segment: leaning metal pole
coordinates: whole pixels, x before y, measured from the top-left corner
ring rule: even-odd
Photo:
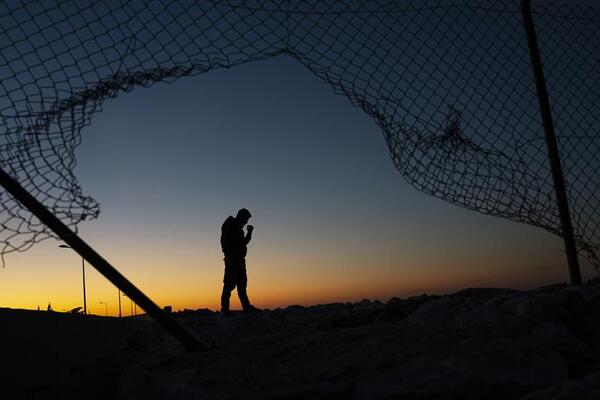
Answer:
[[[85,259],[90,264],[119,289],[126,294],[142,308],[160,325],[183,344],[188,351],[201,350],[201,346],[197,339],[184,329],[174,320],[103,258],[91,247],[28,192],[15,180],[0,167],[0,183],[8,192],[60,238]]]
[[[574,285],[580,285],[582,281],[575,242],[569,207],[561,163],[548,96],[533,20],[531,8],[531,0],[521,0],[521,7],[533,70],[537,91],[547,147],[549,155],[555,191],[562,231],[562,235],[565,245],[571,282]]]

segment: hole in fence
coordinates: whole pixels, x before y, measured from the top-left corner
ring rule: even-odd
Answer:
[[[74,170],[85,192],[101,202],[100,218],[79,226],[83,237],[159,305],[172,305],[174,309],[209,307],[217,310],[223,273],[222,256],[218,240],[222,221],[242,206],[252,209],[255,232],[248,256],[249,293],[254,303],[266,307],[298,303],[312,303],[409,295],[424,292],[448,291],[467,286],[534,286],[562,278],[560,241],[538,229],[473,213],[422,194],[406,184],[391,162],[381,132],[367,115],[331,90],[290,57],[283,57],[180,79],[171,85],[158,83],[148,89],[140,88],[105,102],[102,110],[82,132],[82,144],[76,151],[78,165]],[[78,256],[57,251],[55,243],[46,242],[19,257],[37,260],[35,270],[43,274],[40,264],[52,258],[57,281],[69,277],[70,294],[56,302],[80,304]],[[88,268],[88,297],[111,299],[110,314],[116,314],[115,289],[92,269]],[[55,296],[53,285],[42,291],[46,297]]]

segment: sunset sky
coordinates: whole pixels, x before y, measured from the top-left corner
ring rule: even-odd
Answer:
[[[541,229],[472,212],[417,191],[404,180],[391,161],[382,133],[371,118],[325,84],[294,59],[284,56],[177,80],[174,84],[160,83],[107,100],[82,133],[75,171],[84,192],[102,204],[99,219],[82,223],[78,229],[85,240],[160,306],[170,305],[175,309],[218,308],[223,275],[223,261],[219,243],[220,227],[225,218],[244,206],[252,212],[255,229],[247,259],[250,298],[257,307],[283,307],[288,305],[376,299],[455,291],[465,287],[488,286],[527,288],[569,280],[561,239]],[[7,255],[5,268],[0,271],[0,307],[45,309],[49,302],[58,312],[82,305],[81,258],[71,250],[57,247],[62,243],[50,239],[23,253]],[[117,314],[117,289],[87,264],[87,305],[92,314],[104,314],[104,302],[112,316]],[[598,274],[583,258],[582,269],[584,280]],[[130,313],[128,300],[123,300],[123,314]],[[576,0],[581,5],[596,4],[591,0]],[[234,292],[231,306],[240,307]]]
[[[81,236],[159,305],[172,305],[174,309],[218,308],[223,270],[219,239],[221,221],[241,207],[251,209],[255,231],[247,259],[250,299],[259,307],[375,299],[452,291],[471,286],[505,286],[523,288],[569,280],[560,240],[543,230],[471,212],[418,192],[405,182],[389,158],[384,139],[372,120],[290,58],[284,57],[182,79],[172,84],[159,83],[149,89],[140,88],[105,103],[104,109],[83,132],[83,142],[77,152],[78,164],[75,171],[85,192],[101,202],[100,218],[80,225]],[[6,268],[0,271],[0,307],[45,309],[49,301],[59,311],[82,305],[81,258],[70,250],[57,247],[60,243],[50,239],[21,254],[8,255]],[[104,314],[104,301],[112,315],[117,314],[117,289],[87,265],[87,302],[91,313]],[[592,268],[584,262],[584,279],[594,274]],[[129,314],[129,302],[123,302],[124,314]],[[234,292],[232,307],[240,306]]]

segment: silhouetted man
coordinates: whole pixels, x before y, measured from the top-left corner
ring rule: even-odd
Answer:
[[[237,288],[238,295],[243,309],[246,312],[258,311],[258,309],[251,305],[246,292],[247,284],[247,276],[246,271],[245,258],[247,251],[247,245],[251,240],[253,229],[252,225],[247,225],[247,233],[244,234],[243,227],[247,224],[251,214],[247,209],[243,208],[237,212],[236,218],[229,216],[222,225],[221,232],[221,245],[224,255],[225,271],[223,283],[224,283],[221,299],[221,310],[224,315],[229,316],[229,306],[231,293],[233,289]]]

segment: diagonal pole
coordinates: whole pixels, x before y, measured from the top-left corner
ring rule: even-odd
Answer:
[[[582,279],[578,259],[565,184],[550,106],[542,65],[531,9],[531,0],[521,0],[521,8],[527,37],[529,52],[533,69],[546,141],[550,162],[559,214],[571,281],[572,285],[581,285]]]
[[[0,167],[0,184],[18,201],[82,257],[113,284],[138,304],[160,325],[183,344],[188,351],[202,350],[202,347],[195,337],[183,328],[171,317],[135,286],[74,232],[53,214]]]

